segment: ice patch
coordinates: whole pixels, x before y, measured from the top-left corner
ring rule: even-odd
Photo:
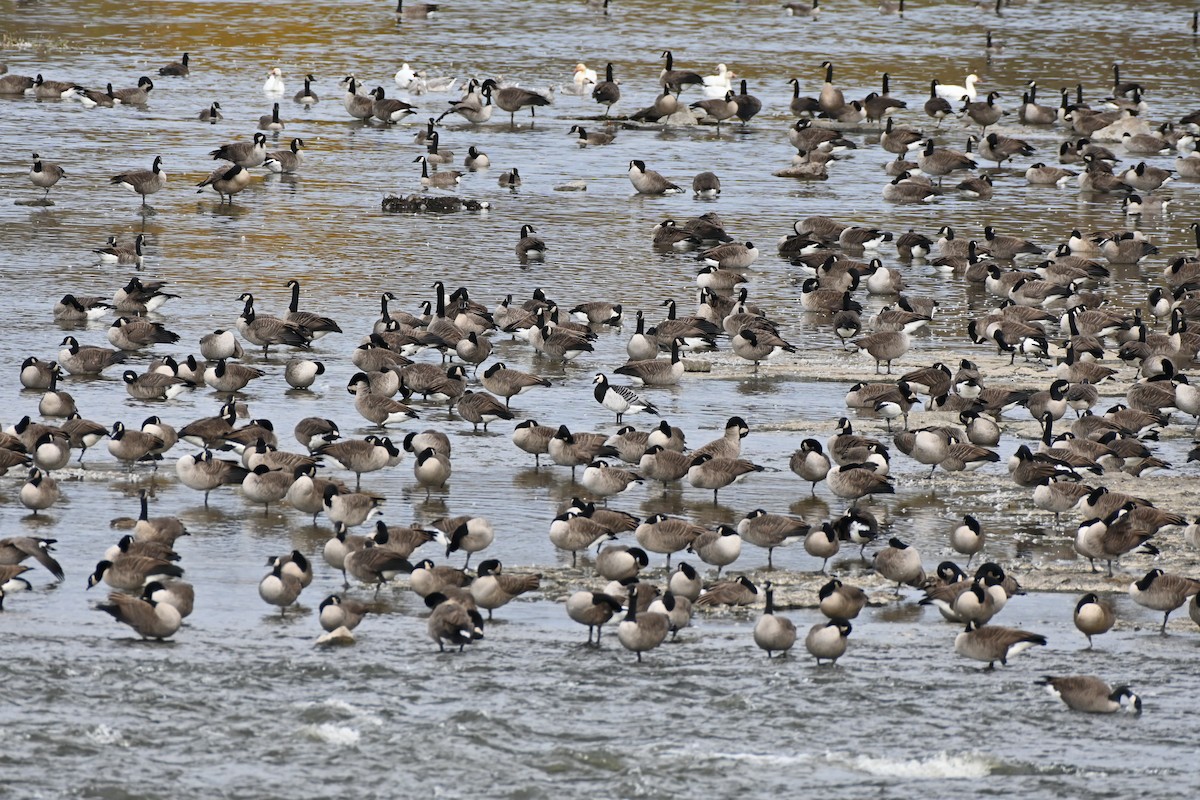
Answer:
[[[342,726],[331,723],[322,723],[315,725],[308,725],[303,728],[304,733],[312,739],[339,746],[355,746],[359,742],[360,734],[358,730],[347,726]]]

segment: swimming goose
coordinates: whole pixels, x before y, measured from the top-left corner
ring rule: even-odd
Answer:
[[[471,145],[468,149],[467,155],[464,160],[464,166],[469,170],[474,171],[487,168],[491,165],[491,161],[487,154],[479,150],[475,145]]]
[[[280,68],[276,67],[268,71],[268,77],[263,86],[263,92],[269,94],[283,94],[285,90],[285,85],[282,76],[282,72]]]
[[[320,101],[318,95],[312,90],[311,85],[315,80],[312,74],[308,74],[305,76],[303,89],[297,92],[293,97],[293,101],[309,107]]]
[[[28,76],[16,74],[4,74],[0,76],[0,95],[22,95],[35,86],[35,79]]]
[[[521,262],[525,263],[532,260],[543,261],[545,257],[546,245],[540,237],[533,235],[536,231],[532,225],[525,224],[521,227],[518,241],[515,247],[516,254]]]
[[[852,630],[851,623],[843,619],[832,619],[825,623],[819,623],[810,628],[805,640],[805,646],[810,655],[815,657],[819,667],[823,659],[828,660],[831,664],[836,664],[836,660],[846,653],[847,639]]]
[[[1076,675],[1058,677],[1046,676],[1034,683],[1045,686],[1050,694],[1060,699],[1072,710],[1090,713],[1114,713],[1124,709],[1130,713],[1141,714],[1142,703],[1139,697],[1126,686],[1113,687],[1098,677]]]
[[[430,176],[428,167],[429,163],[426,156],[422,155],[414,159],[414,163],[419,162],[423,165],[420,181],[423,187],[448,188],[454,187],[461,181],[462,173],[454,170],[437,172]]]
[[[154,594],[163,590],[163,585],[158,582],[153,582],[146,586],[144,593],[140,597],[118,592],[111,592],[108,597],[108,602],[96,605],[96,609],[107,613],[119,621],[131,627],[144,639],[164,640],[174,635],[182,625],[182,616],[178,608],[170,603],[156,600]]]
[[[161,156],[156,156],[150,170],[136,170],[123,173],[114,176],[109,179],[110,184],[123,186],[142,197],[142,205],[146,206],[146,197],[165,188],[167,176],[161,169],[162,160]]]
[[[205,187],[210,187],[220,195],[220,201],[223,205],[227,197],[232,205],[232,196],[246,188],[250,184],[251,177],[249,171],[241,166],[234,164],[227,167],[219,167],[213,171],[201,182],[197,184],[198,189],[197,193],[202,193]]]
[[[54,320],[61,322],[80,322],[102,318],[112,307],[106,297],[66,294],[55,305],[53,310]]]
[[[636,159],[629,162],[629,177],[636,191],[640,194],[663,195],[680,193],[684,191],[677,185],[667,180],[658,172],[651,170],[647,170],[644,162]]]
[[[1164,617],[1160,632],[1164,634],[1170,613],[1186,604],[1189,598],[1200,592],[1200,581],[1176,575],[1166,574],[1160,569],[1153,569],[1142,578],[1130,584],[1129,595],[1134,602],[1148,608],[1164,612]]]
[[[965,630],[957,635],[954,646],[955,652],[965,657],[980,661],[988,662],[987,670],[992,670],[996,661],[1007,666],[1007,659],[1033,646],[1044,646],[1048,643],[1044,636],[1017,629],[1000,626],[988,626],[980,627],[973,621],[967,624]]]
[[[219,102],[213,101],[209,107],[199,112],[197,118],[201,121],[215,125],[218,120],[223,119],[223,116],[220,111],[221,106]]]
[[[541,574],[514,575],[503,573],[501,561],[494,559],[490,559],[481,563],[478,569],[476,579],[470,583],[470,592],[479,606],[488,610],[488,620],[492,619],[494,609],[502,607],[519,595],[536,590],[540,587]]]
[[[794,1],[783,3],[783,8],[786,16],[805,16],[813,19],[817,18],[821,10],[819,4],[820,0],[810,0],[810,2],[798,2]]]
[[[613,142],[615,138],[615,134],[604,132],[594,132],[590,133],[580,125],[573,125],[568,134],[577,134],[577,144],[582,148],[589,146],[600,146],[609,144]]]
[[[439,8],[439,4],[424,2],[411,2],[406,6],[403,0],[397,0],[397,4],[395,14],[398,19],[426,19],[435,15]]]
[[[32,88],[34,92],[34,96],[39,99],[67,99],[73,94],[74,84],[65,82],[44,79],[41,73],[38,73],[32,82]]]
[[[269,171],[278,174],[290,174],[296,172],[302,164],[302,157],[300,151],[305,146],[303,140],[297,137],[292,139],[288,150],[268,151],[262,165]]]
[[[262,133],[255,133],[249,143],[244,142],[228,144],[209,152],[213,160],[224,160],[248,169],[262,164],[266,156],[266,136]]]
[[[146,76],[141,76],[136,87],[115,90],[110,93],[115,103],[129,105],[143,105],[148,101],[150,93],[154,87],[152,80]]]
[[[515,115],[516,111],[529,107],[532,115],[536,119],[536,108],[540,106],[547,106],[551,104],[551,100],[541,93],[513,86],[500,87],[494,79],[489,78],[482,83],[483,88],[490,89],[493,94],[493,99],[496,105],[503,110],[510,112],[510,124],[515,126]]]
[[[277,132],[283,130],[286,125],[279,119],[279,102],[273,103],[273,108],[271,113],[260,116],[258,123],[259,130]]]
[[[377,120],[394,125],[405,117],[416,113],[415,106],[393,98],[387,98],[386,93],[382,86],[378,86],[369,93],[374,99],[372,106],[372,113]]]

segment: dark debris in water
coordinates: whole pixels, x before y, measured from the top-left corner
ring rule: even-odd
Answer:
[[[465,211],[481,211],[489,208],[489,202],[451,196],[411,194],[402,196],[389,195],[382,200],[382,210],[386,213],[412,214],[425,213],[443,214]]]

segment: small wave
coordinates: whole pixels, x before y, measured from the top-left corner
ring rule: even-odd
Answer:
[[[293,703],[293,707],[301,709],[303,720],[315,724],[328,720],[339,721],[353,719],[356,723],[361,723],[374,727],[382,726],[382,720],[367,710],[339,698],[327,698],[319,701],[302,701]]]
[[[128,747],[129,743],[120,733],[119,731],[107,725],[101,724],[87,731],[85,735],[88,740],[99,745],[115,745],[121,747]]]
[[[312,739],[340,746],[354,746],[359,742],[360,736],[359,731],[348,726],[342,726],[329,723],[320,723],[322,724],[304,726],[303,732]]]
[[[827,760],[871,775],[915,779],[956,778],[975,778],[988,776],[999,764],[994,760],[975,753],[954,754],[940,752],[927,757],[908,759],[832,753],[826,755]]]

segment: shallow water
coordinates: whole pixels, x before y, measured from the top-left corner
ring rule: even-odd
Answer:
[[[1155,122],[1191,112],[1195,49],[1185,3],[1040,3],[1008,9],[1000,19],[962,4],[911,4],[903,22],[876,14],[875,4],[829,1],[819,22],[780,17],[776,5],[616,3],[607,18],[574,4],[482,1],[445,7],[442,19],[396,26],[386,2],[214,4],[33,3],[0,9],[2,31],[50,47],[0,51],[11,71],[120,88],[189,50],[192,76],[158,80],[148,109],[81,109],[77,103],[0,99],[0,146],[10,155],[0,179],[0,307],[9,321],[0,356],[10,378],[6,424],[36,410],[37,393],[20,392],[15,372],[26,354],[53,359],[64,331],[50,324],[50,305],[66,291],[109,295],[129,278],[126,270],[95,264],[91,252],[110,234],[149,236],[144,278],[165,279],[181,297],[161,314],[182,343],[130,358],[139,369],[154,355],[191,353],[200,334],[234,324],[240,292],[253,290],[263,312],[282,312],[289,277],[302,280],[303,307],[335,317],[347,333],[315,344],[329,371],[310,393],[285,392],[280,355],[245,393],[253,416],[273,419],[285,448],[300,417],[333,416],[348,437],[368,434],[345,392],[350,352],[377,314],[379,292],[390,289],[410,312],[439,279],[489,304],[542,287],[563,306],[607,298],[658,319],[664,297],[692,307],[694,261],[650,250],[650,228],[662,219],[716,210],[735,237],[760,244],[750,297],[780,318],[803,363],[829,363],[826,381],[768,368],[756,375],[723,352],[712,374],[647,394],[695,446],[716,436],[733,412],[751,422],[743,453],[768,468],[712,502],[706,491],[638,488],[611,503],[630,512],[685,514],[706,525],[735,521],[755,507],[820,519],[845,507],[823,487],[812,501],[786,462],[804,435],[829,436],[849,385],[871,366],[837,350],[827,324],[800,313],[795,270],[769,253],[795,220],[817,213],[897,231],[952,225],[976,237],[985,223],[1048,245],[1080,230],[1125,225],[1117,201],[1025,186],[1020,166],[995,171],[996,199],[985,204],[948,197],[926,209],[882,202],[884,152],[864,141],[818,185],[768,177],[788,161],[787,77],[815,94],[828,57],[849,97],[866,94],[886,68],[915,125],[932,76],[953,83],[974,70],[1014,108],[1023,82],[1036,77],[1049,105],[1059,87],[1083,81],[1093,102],[1106,94],[1112,59],[1148,87]],[[611,639],[594,651],[561,609],[561,587],[589,583],[545,538],[554,509],[581,490],[560,467],[539,470],[509,443],[507,423],[485,435],[429,406],[418,425],[448,431],[456,453],[449,490],[426,501],[406,463],[363,481],[387,498],[386,521],[427,523],[443,514],[484,513],[498,530],[490,551],[510,569],[554,571],[547,593],[507,606],[471,653],[438,655],[425,635],[422,604],[404,589],[385,590],[353,649],[314,650],[316,604],[341,583],[322,563],[298,610],[282,620],[255,596],[265,556],[296,547],[316,555],[329,532],[290,511],[263,513],[226,488],[207,508],[165,468],[124,478],[103,448],[87,456],[86,480],[63,476],[63,501],[36,519],[16,503],[20,478],[0,480],[0,531],[57,537],[65,584],[34,571],[35,593],[6,598],[0,675],[10,690],[0,762],[8,784],[33,797],[332,796],[348,784],[365,797],[494,794],[508,797],[773,795],[802,783],[813,794],[909,797],[919,791],[1028,796],[1166,794],[1189,776],[1195,630],[1182,614],[1167,638],[1156,634],[1156,615],[1118,597],[1121,625],[1089,653],[1070,622],[1073,594],[1033,594],[1016,599],[998,622],[1045,633],[1051,644],[990,675],[952,654],[954,628],[908,602],[869,610],[856,622],[849,653],[837,668],[816,668],[804,657],[768,662],[750,642],[754,613],[710,616],[638,665]],[[391,76],[403,60],[438,74],[502,74],[533,88],[568,82],[574,62],[615,63],[627,114],[651,101],[660,50],[671,46],[680,66],[708,73],[721,60],[746,77],[766,108],[746,129],[620,130],[613,146],[578,151],[566,129],[599,113],[590,100],[557,94],[553,107],[475,128],[448,119],[441,145],[459,155],[474,143],[492,156],[493,169],[465,177],[458,194],[490,202],[490,212],[425,218],[381,214],[382,196],[419,190],[412,132],[451,95],[417,97],[423,113],[392,129],[348,119],[335,82],[350,71],[396,95]],[[153,483],[155,514],[179,514],[194,535],[178,543],[199,607],[172,644],[143,645],[89,605],[84,578],[116,535],[107,520],[136,513],[136,489]],[[993,536],[988,556],[1029,569],[1072,561],[1069,539],[1010,485],[1001,464],[970,478],[926,480],[917,464],[897,454],[898,496],[878,505],[894,532],[921,549],[927,569],[950,555],[945,536],[960,514],[973,510]],[[211,168],[208,150],[246,138],[272,101],[260,92],[268,67],[285,70],[281,150],[294,134],[309,145],[300,175],[259,179],[229,207],[192,190]],[[591,400],[591,377],[622,362],[629,327],[600,335],[595,353],[566,368],[533,357],[528,345],[497,341],[497,356],[557,384],[513,401],[517,417],[613,432],[613,416]],[[919,265],[903,268],[913,294],[939,298],[940,317],[897,367],[903,370],[948,354],[984,360],[988,350],[964,342],[965,319],[991,299]],[[164,405],[129,400],[114,370],[101,380],[66,382],[87,418],[132,425],[154,413],[177,425],[214,412],[217,396],[206,390]],[[1140,720],[1073,715],[1031,684],[1038,675],[1086,672],[1133,684],[1147,705]],[[1139,303],[1168,256],[1189,251],[1196,186],[1172,183],[1179,211],[1141,223],[1164,255],[1113,272],[1118,308]],[[709,168],[723,179],[719,201],[633,197],[624,170],[634,157],[681,183]],[[171,181],[147,215],[106,177],[161,156]],[[24,152],[33,147],[68,170],[49,207],[31,208]],[[522,269],[512,249],[526,222],[548,241],[548,263]],[[1004,122],[1051,163],[1062,132],[1027,129]],[[1186,439],[1172,438],[1157,449],[1192,486]],[[811,571],[817,563],[796,546],[775,553],[778,568]],[[311,70],[322,102],[306,111],[289,100]],[[851,551],[830,566],[855,580],[870,580]],[[747,546],[738,565],[760,580],[764,554]],[[499,189],[495,178],[515,165],[525,180],[517,193]],[[227,119],[212,127],[193,118],[216,98]],[[987,27],[1008,47],[988,64],[982,46]],[[103,344],[106,320],[74,333],[86,344]],[[808,608],[789,612],[803,632],[819,618]],[[961,147],[967,128],[950,123],[944,140]],[[575,178],[588,181],[587,192],[552,191]]]

